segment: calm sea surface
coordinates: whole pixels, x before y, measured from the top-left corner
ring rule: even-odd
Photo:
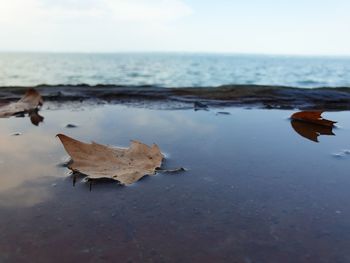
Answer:
[[[30,53],[0,53],[0,86],[18,85],[25,86],[43,84],[79,84],[84,83],[92,85],[99,84],[144,85],[153,85],[165,87],[182,87],[215,86],[229,84],[252,84],[283,85],[301,87],[350,86],[350,57],[302,57],[280,56],[204,54],[158,53],[93,54],[56,54],[42,53],[38,54]]]

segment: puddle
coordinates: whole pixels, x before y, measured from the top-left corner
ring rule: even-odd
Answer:
[[[174,110],[153,110],[114,105],[102,105],[90,108],[48,110],[49,105],[40,111],[40,121],[30,121],[26,118],[0,119],[0,262],[49,262],[75,261],[96,262],[111,262],[117,259],[124,262],[350,262],[350,205],[350,158],[336,159],[331,155],[350,148],[349,134],[350,124],[348,112],[324,113],[325,117],[337,121],[341,127],[330,132],[313,127],[293,126],[287,118],[293,111],[226,108],[221,110],[228,118],[219,117],[212,111]],[[163,173],[146,177],[131,186],[125,187],[109,181],[86,183],[83,177],[69,175],[67,168],[59,164],[66,160],[67,155],[55,134],[62,133],[85,142],[94,141],[109,145],[127,147],[132,138],[148,144],[157,143],[165,154],[167,167],[186,167],[187,171],[175,174]],[[70,123],[79,123],[79,129],[66,129],[68,115]],[[10,135],[21,130],[21,136]]]

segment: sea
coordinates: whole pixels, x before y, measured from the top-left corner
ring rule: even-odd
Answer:
[[[350,57],[332,57],[265,55],[216,54],[192,53],[75,53],[0,53],[0,87],[9,86],[34,86],[44,84],[52,85],[65,84],[86,84],[90,85],[107,84],[133,86],[148,85],[167,88],[172,87],[213,87],[233,84],[287,86],[304,88],[325,87],[350,87]]]

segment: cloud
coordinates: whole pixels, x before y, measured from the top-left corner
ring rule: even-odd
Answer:
[[[110,7],[112,15],[115,19],[120,20],[131,20],[135,21],[140,20],[146,20],[150,21],[155,20],[172,20],[180,18],[184,16],[190,15],[192,12],[191,8],[183,2],[178,0],[153,0],[148,1],[138,0],[119,0],[115,1],[111,0],[107,0],[106,5]]]
[[[103,51],[138,49],[158,49],[154,44],[159,43],[168,36],[178,22],[192,13],[192,9],[182,0],[59,0],[0,0],[0,51],[77,51],[88,52],[96,50]]]
[[[94,18],[100,20],[139,21],[169,21],[178,19],[191,14],[192,10],[186,3],[180,0],[83,0],[63,0],[59,1],[53,0],[1,0],[0,19],[0,23],[23,24],[34,21],[42,23],[49,21],[63,21],[73,19],[82,19],[86,18],[90,19]]]
[[[349,54],[350,38],[348,32],[349,18],[348,13],[350,0],[321,1],[306,1],[302,0],[288,1],[284,0],[277,4],[275,0],[269,0],[261,4],[258,0],[238,1],[225,1],[219,5],[216,1],[167,0],[0,0],[0,51],[49,51],[92,52],[156,51],[225,52],[307,54]]]
[[[9,24],[11,25],[20,23],[21,21],[25,22],[24,21],[28,22],[28,19],[33,18],[38,15],[36,14],[39,10],[37,6],[37,0],[29,0],[25,1],[17,0],[0,0],[1,1],[0,6],[1,6],[0,11],[0,26]]]

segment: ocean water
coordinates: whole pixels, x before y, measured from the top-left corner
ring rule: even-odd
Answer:
[[[83,83],[91,85],[102,84],[131,85],[151,85],[165,87],[188,87],[215,86],[231,84],[246,84],[279,85],[310,88],[319,87],[350,86],[350,57],[313,57],[246,55],[218,54],[160,53],[77,54],[33,53],[0,53],[0,86],[30,86],[42,84],[79,84]]]

